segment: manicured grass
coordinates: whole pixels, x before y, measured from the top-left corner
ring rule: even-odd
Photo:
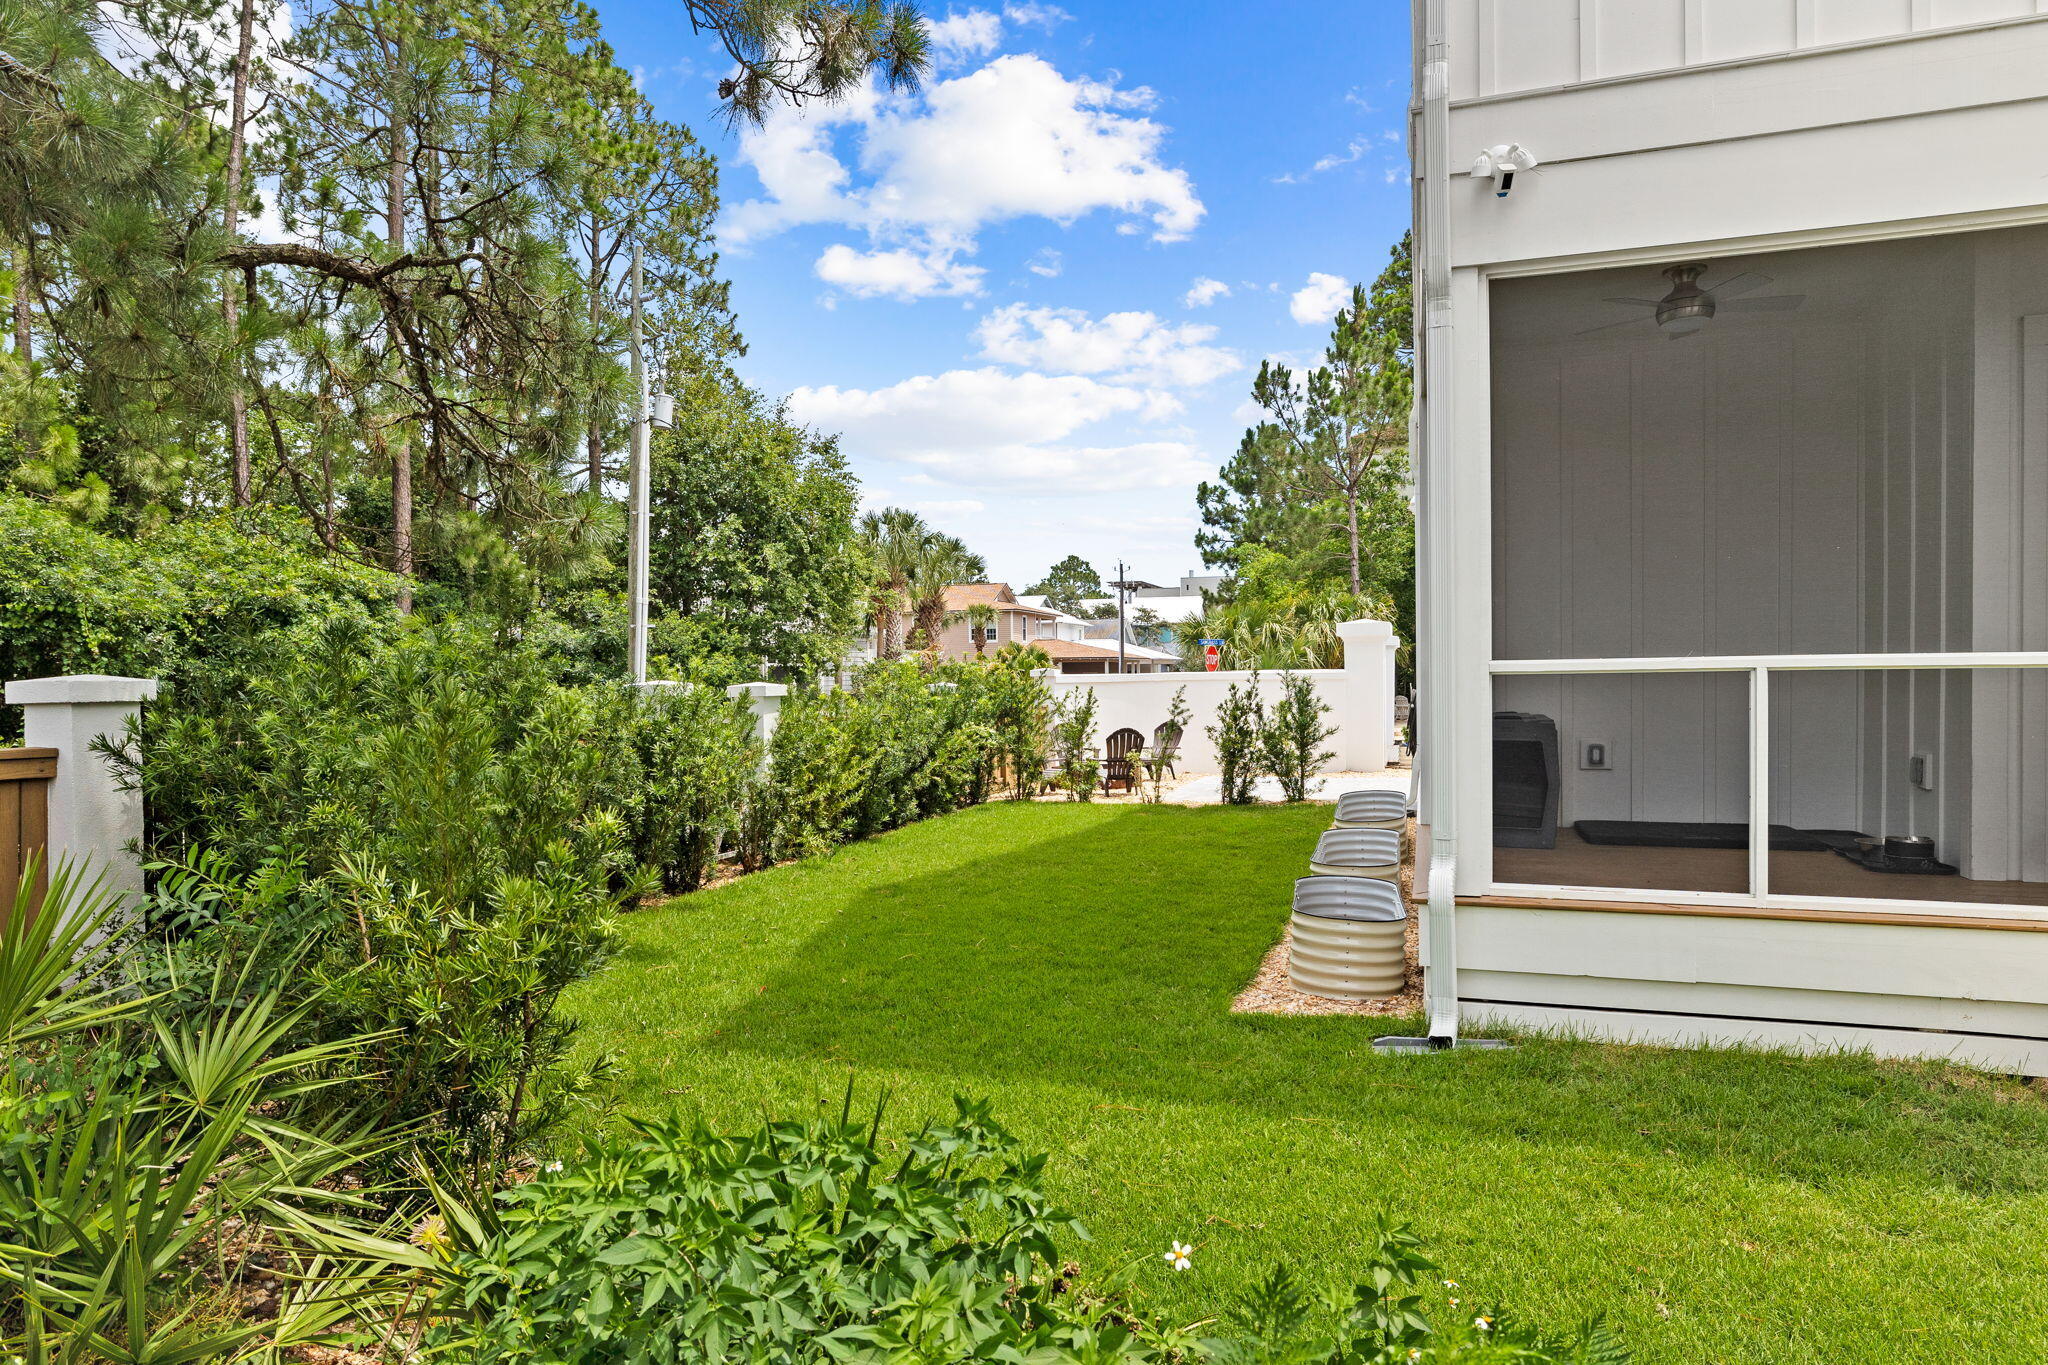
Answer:
[[[1152,1304],[1186,1321],[1205,1316],[1278,1260],[1321,1282],[1353,1272],[1372,1211],[1414,1221],[1470,1305],[1498,1299],[1525,1315],[1561,1322],[1606,1311],[1646,1362],[2041,1361],[2048,1336],[2040,1306],[2048,1262],[2048,1104],[2019,1085],[1938,1067],[1744,1053],[1677,1052],[1532,1038],[1514,1051],[1380,1058],[1368,1046],[1386,1021],[1230,1016],[1227,1006],[1285,922],[1290,886],[1329,809],[1006,805],[974,809],[631,916],[626,954],[573,997],[588,1046],[622,1054],[628,1112],[696,1111],[725,1126],[837,1104],[849,1073],[866,1095],[887,1086],[896,1129],[950,1110],[950,1095],[993,1096],[999,1117],[1028,1142],[1052,1151],[1055,1191],[1096,1234],[1078,1258],[1098,1272],[1150,1252],[1131,1278]],[[1156,1257],[1172,1236],[1198,1243],[1195,1271],[1175,1276]]]

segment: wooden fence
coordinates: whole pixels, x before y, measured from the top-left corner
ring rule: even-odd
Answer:
[[[27,903],[31,910],[38,905],[47,886],[48,792],[57,770],[58,754],[54,748],[0,748],[0,923],[4,923],[21,897],[22,872],[32,854],[38,859],[36,881],[28,890]]]

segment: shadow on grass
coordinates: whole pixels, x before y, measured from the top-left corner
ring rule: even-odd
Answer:
[[[1879,1065],[1858,1057],[1798,1058],[1755,1052],[1685,1052],[1539,1039],[1510,1052],[1391,1058],[1372,1054],[1370,1038],[1414,1024],[1358,1017],[1282,1018],[1230,1015],[1228,1005],[1282,929],[1292,886],[1329,808],[1036,807],[983,808],[911,828],[819,863],[769,872],[657,913],[714,914],[702,930],[767,950],[760,982],[697,1045],[716,1052],[942,1076],[959,1091],[996,1096],[1013,1084],[1082,1086],[1115,1104],[1217,1106],[1255,1116],[1333,1120],[1366,1139],[1395,1130],[1421,1145],[1504,1141],[1731,1164],[1760,1178],[1822,1184],[1845,1178],[1877,1178],[1984,1193],[2048,1188],[2048,1109],[2019,1091],[1941,1068]],[[611,969],[627,975],[664,966],[644,942]]]

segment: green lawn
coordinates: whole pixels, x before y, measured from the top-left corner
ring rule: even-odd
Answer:
[[[2048,1104],[2020,1086],[1941,1068],[1744,1053],[1675,1052],[1533,1038],[1509,1052],[1379,1058],[1368,1045],[1384,1021],[1230,1016],[1227,1006],[1285,922],[1290,887],[1329,809],[1006,805],[973,809],[631,916],[625,955],[572,998],[589,1046],[621,1054],[629,1112],[697,1111],[724,1126],[837,1102],[850,1072],[865,1095],[888,1086],[897,1129],[949,1109],[952,1094],[993,1096],[999,1117],[1028,1142],[1052,1150],[1055,1190],[1095,1233],[1079,1259],[1099,1271],[1179,1237],[1199,1245],[1194,1271],[1175,1276],[1151,1255],[1132,1277],[1150,1303],[1186,1321],[1205,1315],[1278,1259],[1321,1281],[1351,1272],[1372,1210],[1414,1221],[1470,1303],[1497,1298],[1526,1314],[1560,1321],[1605,1311],[1622,1325],[1644,1362],[2035,1361],[2048,1349]]]

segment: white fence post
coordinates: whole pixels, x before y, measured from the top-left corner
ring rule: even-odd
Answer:
[[[1335,629],[1343,645],[1343,688],[1348,704],[1342,713],[1359,718],[1356,727],[1340,732],[1338,762],[1349,771],[1377,771],[1399,757],[1395,741],[1394,712],[1394,664],[1398,643],[1388,622],[1364,619],[1338,623]]]
[[[755,722],[755,737],[766,755],[778,724],[783,702],[789,691],[788,686],[764,681],[729,686],[726,690],[727,697],[746,700]]]
[[[157,680],[105,675],[71,675],[7,682],[5,703],[24,707],[24,741],[27,747],[58,749],[57,771],[49,790],[49,858],[68,858],[86,877],[99,876],[105,889],[132,903],[143,891],[142,865],[136,850],[144,833],[142,797],[139,791],[123,790],[106,758],[89,747],[101,735],[119,740],[144,701],[157,697]]]

